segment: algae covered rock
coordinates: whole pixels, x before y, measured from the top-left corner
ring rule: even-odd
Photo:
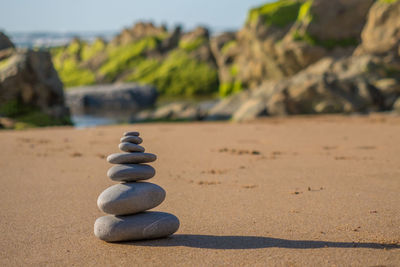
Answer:
[[[71,87],[101,83],[126,82],[134,82],[155,85],[160,94],[173,96],[178,95],[184,95],[188,96],[210,94],[218,90],[218,78],[216,64],[209,43],[209,34],[207,29],[200,27],[191,32],[182,34],[179,26],[170,32],[164,27],[157,27],[150,23],[138,23],[129,29],[125,29],[108,43],[97,40],[91,44],[77,39],[72,41],[68,46],[55,48],[52,49],[53,60],[62,80],[66,87]]]
[[[295,38],[304,40],[309,43],[322,46],[331,49],[342,46],[354,46],[358,44],[360,40],[360,35],[366,21],[368,12],[374,0],[341,0],[337,1],[321,0],[306,0],[302,5],[299,12],[296,24],[291,31]]]
[[[277,0],[249,10],[247,21],[244,27],[233,36],[225,35],[217,36],[213,42],[213,49],[219,69],[220,87],[220,95],[228,95],[245,89],[258,87],[267,80],[276,80],[291,76],[306,68],[324,57],[341,57],[350,55],[360,42],[360,34],[365,23],[368,11],[374,0],[331,1],[327,0]]]

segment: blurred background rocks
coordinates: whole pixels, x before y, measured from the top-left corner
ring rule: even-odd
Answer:
[[[296,114],[348,113],[387,112],[398,109],[400,101],[400,0],[338,0],[277,0],[249,10],[245,24],[236,32],[232,31],[215,34],[205,27],[198,27],[190,31],[183,31],[181,25],[169,29],[164,25],[158,26],[148,22],[141,22],[123,30],[111,38],[96,38],[91,41],[75,38],[65,45],[55,46],[38,51],[17,49],[4,34],[0,35],[0,85],[3,104],[15,98],[20,103],[32,105],[52,117],[57,119],[68,116],[59,76],[63,84],[73,115],[107,111],[109,117],[119,117],[122,109],[128,114],[123,116],[126,122],[193,120],[227,120],[245,121],[264,116],[281,116]],[[5,81],[6,75],[18,77]]]

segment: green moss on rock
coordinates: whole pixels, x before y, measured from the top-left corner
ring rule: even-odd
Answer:
[[[232,66],[231,64],[230,70],[230,74],[232,77],[236,77],[239,73],[239,66],[237,64],[233,64]]]
[[[297,31],[296,30],[293,34],[293,39],[296,41],[304,41],[311,45],[314,45],[321,46],[328,49],[332,49],[336,47],[345,47],[354,46],[358,45],[359,41],[355,38],[350,38],[335,40],[336,39],[322,40],[317,38],[307,33],[301,33]]]
[[[236,80],[236,81],[229,83],[224,83],[220,84],[219,90],[219,94],[221,97],[225,97],[232,94],[237,93],[243,90],[243,86],[241,81],[240,80]]]
[[[295,22],[298,17],[299,10],[303,3],[303,1],[299,0],[279,0],[275,2],[269,3],[264,5],[250,10],[247,21],[249,23],[253,23],[257,21],[261,17],[267,25],[275,25],[273,26],[283,27],[291,23]]]
[[[11,58],[9,57],[0,61],[0,70],[5,69],[8,65],[10,61]]]
[[[72,87],[82,85],[89,85],[95,83],[95,74],[88,69],[79,67],[78,62],[73,58],[68,58],[63,61],[61,65],[56,68],[61,79],[65,87]]]
[[[105,50],[106,46],[105,42],[104,41],[100,39],[96,39],[93,43],[89,45],[87,44],[84,45],[81,52],[81,59],[84,61],[89,60],[95,56],[95,55],[104,50]]]
[[[379,0],[379,2],[389,4],[395,3],[396,2],[400,0]]]
[[[299,10],[297,20],[298,21],[305,23],[308,23],[312,21],[313,19],[313,15],[311,12],[311,7],[313,3],[313,0],[308,0],[302,4]]]
[[[66,51],[67,53],[71,55],[78,55],[80,53],[82,46],[83,43],[78,39],[75,39],[67,46]]]
[[[231,49],[237,46],[237,42],[236,40],[232,40],[227,42],[222,46],[221,51],[224,55],[225,54]]]
[[[42,112],[39,108],[24,104],[23,104],[16,100],[15,100],[2,104],[0,107],[0,115],[2,116],[11,118],[17,122],[15,125],[15,129],[22,129],[36,127],[52,126],[61,125],[73,125],[69,117],[61,118],[54,118]]]
[[[158,48],[163,38],[155,34],[155,36],[148,36],[125,45],[107,44],[100,40],[90,44],[76,40],[66,47],[55,48],[51,50],[55,67],[59,73],[61,79],[66,87],[92,84],[99,80],[103,82],[113,82],[117,80],[140,82],[155,85],[162,95],[173,96],[183,96],[206,95],[218,92],[219,83],[217,70],[211,63],[200,61],[192,56],[192,52],[208,42],[207,38],[203,37],[192,39],[182,40],[177,48],[164,55],[159,53],[154,53]],[[98,65],[92,70],[85,66],[93,66],[91,59],[101,54],[100,66]]]
[[[158,38],[152,37],[147,37],[135,42],[122,46],[114,46],[108,47],[107,51],[108,55],[108,59],[101,67],[99,71],[100,74],[105,76],[108,81],[113,81],[119,73],[133,68],[136,60],[142,56],[144,52],[154,50],[159,42]]]
[[[173,51],[163,60],[154,60],[143,59],[138,62],[135,69],[132,74],[128,79],[129,81],[133,81],[151,84],[155,85],[161,94],[171,96],[188,96],[212,94],[218,90],[218,81],[217,70],[206,63],[200,62],[193,58],[192,58],[183,50],[177,50]]]
[[[95,83],[96,79],[95,78],[96,76],[94,72],[88,69],[81,66],[82,58],[88,59],[95,55],[96,51],[100,49],[99,44],[94,43],[93,45],[89,45],[85,42],[83,42],[78,39],[74,39],[68,46],[64,47],[56,47],[51,49],[52,59],[54,66],[58,73],[60,78],[66,88],[71,87],[82,85],[89,85]]]
[[[203,37],[199,37],[194,40],[181,40],[179,43],[179,48],[180,48],[188,52],[194,51],[207,42],[207,39]]]

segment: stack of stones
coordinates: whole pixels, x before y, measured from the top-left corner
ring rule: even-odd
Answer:
[[[108,188],[100,194],[97,201],[97,205],[102,211],[111,215],[104,216],[97,219],[94,226],[94,233],[99,239],[110,242],[150,239],[165,237],[175,233],[179,227],[179,222],[178,218],[171,214],[162,212],[146,211],[161,204],[165,198],[166,193],[163,188],[155,184],[142,181],[152,178],[155,174],[155,170],[152,166],[142,163],[148,163],[156,160],[156,155],[149,153],[144,153],[144,148],[139,145],[142,141],[138,132],[125,132],[118,147],[125,153],[119,153],[111,154],[107,159],[108,162],[116,165],[110,168],[107,173],[108,177],[115,181],[122,182]]]

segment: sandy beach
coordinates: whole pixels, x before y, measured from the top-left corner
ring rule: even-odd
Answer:
[[[400,117],[389,115],[366,116],[337,116],[273,118],[242,124],[223,122],[191,123],[166,123],[108,126],[85,129],[66,127],[0,132],[0,209],[0,266],[36,265],[103,266],[332,266],[399,266],[400,259]],[[105,189],[114,183],[105,174],[111,166],[105,159],[107,155],[118,152],[119,139],[124,131],[140,130],[146,151],[157,155],[158,159],[153,165],[158,172],[151,181],[163,187],[167,193],[166,200],[154,210],[170,212],[180,218],[181,226],[177,233],[171,237],[159,240],[122,243],[108,243],[98,240],[93,233],[93,223],[97,217],[104,215],[96,206],[97,197]]]

